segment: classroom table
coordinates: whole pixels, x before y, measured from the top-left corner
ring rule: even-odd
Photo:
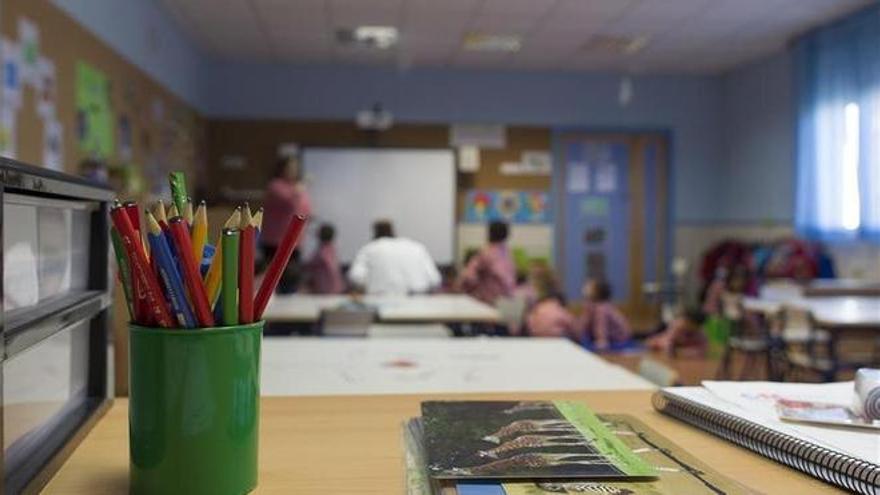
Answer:
[[[477,392],[567,390],[649,390],[654,388],[653,384],[620,366],[611,364],[565,339],[543,338],[498,338],[476,337],[453,339],[427,339],[395,338],[377,339],[297,337],[266,337],[263,342],[261,381],[262,395],[338,395]]]
[[[850,327],[873,328],[880,330],[880,297],[854,296],[841,296],[839,297],[810,297],[778,298],[765,298],[743,297],[743,304],[744,309],[763,313],[769,315],[775,314],[788,307],[809,311],[820,326],[833,329]]]
[[[419,414],[420,401],[431,400],[574,400],[584,402],[600,413],[631,414],[723,474],[761,493],[802,493],[819,494],[844,493],[829,485],[678,421],[655,412],[650,405],[651,391],[605,391],[601,392],[544,392],[538,393],[399,395],[296,397],[264,397],[261,401],[260,456],[260,478],[256,493],[349,495],[404,495],[404,481],[401,422]],[[128,494],[128,401],[118,399],[45,487],[46,494]]]
[[[364,304],[376,308],[378,318],[382,323],[423,322],[460,323],[494,323],[501,320],[501,316],[496,308],[463,294],[430,294],[428,295],[398,296],[365,296],[361,298]],[[341,295],[291,294],[280,295],[275,294],[270,300],[262,318],[269,322],[306,323],[314,323],[318,321],[322,310],[331,309],[352,301],[349,296]]]

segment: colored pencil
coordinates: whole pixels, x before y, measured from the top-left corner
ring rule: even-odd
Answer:
[[[184,328],[192,328],[196,326],[195,318],[187,300],[184,285],[169,247],[167,239],[158,222],[148,211],[146,217],[147,221],[148,239],[155,260],[167,295],[178,321],[179,325]]]
[[[171,172],[169,175],[169,183],[172,196],[172,200],[177,209],[178,214],[170,215],[170,217],[176,216],[184,213],[186,204],[187,196],[185,176],[183,172]]]
[[[129,217],[124,208],[114,207],[110,212],[113,223],[118,232],[131,264],[131,270],[134,278],[138,280],[143,289],[144,295],[147,301],[150,318],[145,315],[138,315],[141,319],[136,323],[145,324],[154,321],[160,326],[168,328],[174,326],[174,322],[163,298],[160,286],[154,274],[150,269],[143,248],[142,242],[137,236]]]
[[[223,325],[235,325],[239,324],[239,304],[237,300],[239,285],[239,245],[240,235],[238,229],[223,229],[221,240],[222,251],[224,252],[223,261],[221,299],[223,319]]]
[[[204,254],[204,249],[207,239],[207,234],[208,228],[206,206],[203,200],[197,208],[192,225],[192,232],[193,254],[197,264],[200,268]]]
[[[194,216],[192,203],[192,199],[188,197],[182,215],[188,226],[192,227],[194,219]]]
[[[131,321],[135,321],[134,297],[133,293],[130,267],[123,243],[115,227],[111,227],[110,231],[110,235],[117,263],[118,269],[117,275],[123,290],[127,310]]]
[[[181,215],[176,205],[175,204],[171,204],[167,212],[167,217],[170,218],[176,217]]]
[[[239,291],[239,321],[243,324],[253,323],[254,283],[255,253],[255,230],[249,208],[246,204],[242,211],[241,229],[238,262],[239,273],[238,277]]]
[[[159,200],[154,208],[153,214],[159,225],[163,231],[167,231],[167,218],[165,206],[163,201]]]
[[[196,264],[192,254],[192,246],[189,231],[183,218],[179,216],[169,219],[169,229],[174,242],[183,278],[189,294],[189,299],[192,304],[196,318],[200,325],[204,327],[214,326],[214,319],[211,313],[206,292]]]
[[[275,290],[294,250],[299,241],[305,225],[307,221],[305,217],[300,215],[295,215],[291,220],[283,239],[270,263],[255,299],[254,306],[254,317],[257,321],[261,318],[264,311],[272,294]]]
[[[209,302],[213,306],[217,302],[220,292],[222,272],[222,253],[221,236],[215,245],[215,252],[211,264],[205,277],[205,284]],[[241,213],[241,208],[237,207],[224,225],[224,228],[237,228],[240,223]]]
[[[149,319],[150,312],[147,304],[145,293],[139,279],[136,277],[132,279],[132,290],[135,297],[134,302],[134,306],[136,318],[142,320],[147,324],[151,323]],[[140,227],[140,213],[137,203],[133,201],[127,201],[121,205],[126,215],[127,215],[136,235],[139,240],[143,240]]]
[[[263,214],[263,208],[261,207],[254,216],[253,222],[255,229],[255,246],[259,247],[260,237],[261,232],[262,228]]]

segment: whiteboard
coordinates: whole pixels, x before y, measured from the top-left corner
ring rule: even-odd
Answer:
[[[385,218],[393,220],[396,235],[423,242],[438,265],[452,263],[454,258],[455,160],[453,151],[448,149],[409,149],[305,148],[303,155],[303,170],[312,201],[314,219],[311,223],[309,239],[304,243],[305,253],[311,253],[315,243],[315,233],[320,223],[329,222],[336,226],[336,241],[339,255],[342,263],[350,263],[359,248],[372,239],[372,225],[375,220]]]

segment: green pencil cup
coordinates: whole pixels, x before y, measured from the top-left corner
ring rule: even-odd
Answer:
[[[197,329],[160,329],[130,325],[129,374],[130,493],[135,495],[172,494],[204,495],[245,494],[256,488],[258,477],[258,453],[260,378],[260,357],[263,321],[255,324]]]

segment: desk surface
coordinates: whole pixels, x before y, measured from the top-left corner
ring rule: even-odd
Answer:
[[[431,294],[433,295],[395,296],[365,296],[362,302],[377,309],[379,320],[386,323],[401,322],[495,322],[501,320],[498,310],[469,296],[460,294]],[[305,323],[316,322],[322,310],[335,308],[351,300],[346,295],[328,295],[298,294],[276,295],[271,298],[262,318],[268,321],[301,322]]]
[[[260,480],[256,493],[351,495],[401,495],[405,492],[400,428],[403,420],[419,414],[419,403],[424,400],[453,399],[461,400],[492,399],[500,400],[563,399],[583,401],[599,412],[631,414],[696,456],[723,474],[763,493],[843,493],[819,481],[653,411],[650,405],[650,391],[637,392],[519,393],[468,395],[463,394],[341,397],[275,397],[262,399],[260,442]],[[119,400],[86,438],[46,487],[45,494],[128,494],[128,459],[127,400]]]
[[[485,338],[429,339],[396,338],[378,339],[291,337],[268,337],[263,340],[261,383],[263,395],[343,395],[568,390],[652,390],[654,385],[620,366],[611,364],[565,339]]]
[[[839,327],[849,326],[870,327],[876,327],[880,330],[880,297],[850,296],[842,296],[838,297],[794,297],[789,299],[781,298],[755,298],[747,297],[743,298],[744,309],[766,313],[776,313],[787,306],[810,311],[817,322],[824,326]]]

